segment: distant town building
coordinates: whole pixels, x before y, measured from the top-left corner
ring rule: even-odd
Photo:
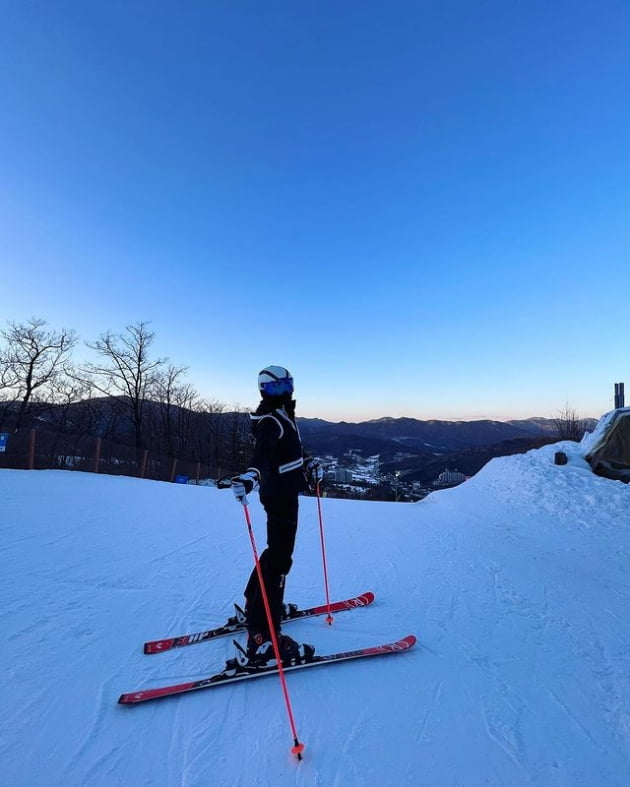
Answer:
[[[351,483],[353,479],[353,474],[351,470],[347,469],[337,469],[335,472],[335,481],[338,483]]]
[[[440,474],[434,484],[434,486],[451,486],[459,484],[466,480],[466,476],[460,472],[447,469]]]

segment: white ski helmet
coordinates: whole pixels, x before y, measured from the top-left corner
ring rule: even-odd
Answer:
[[[258,376],[258,385],[260,394],[271,397],[282,396],[293,393],[294,387],[293,379],[290,373],[286,368],[279,366],[271,365],[262,370]]]

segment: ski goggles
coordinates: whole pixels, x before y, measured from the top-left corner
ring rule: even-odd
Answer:
[[[288,377],[277,380],[269,381],[261,384],[260,389],[263,394],[272,397],[282,396],[288,394],[292,394],[294,390],[293,377]]]

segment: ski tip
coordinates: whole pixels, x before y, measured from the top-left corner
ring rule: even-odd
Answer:
[[[145,655],[164,652],[172,648],[175,642],[175,638],[170,638],[168,639],[153,641],[144,643],[143,651]]]
[[[404,650],[412,647],[416,644],[417,640],[416,635],[409,635],[404,638],[400,640],[400,644],[404,644]]]
[[[118,700],[118,704],[132,706],[142,702],[147,699],[152,699],[161,696],[160,690],[149,690],[147,691],[140,691],[121,694]]]

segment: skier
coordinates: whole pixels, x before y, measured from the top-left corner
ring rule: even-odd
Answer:
[[[258,489],[261,501],[267,516],[267,546],[260,557],[260,565],[270,608],[273,627],[276,634],[283,665],[310,659],[315,652],[311,645],[301,645],[288,636],[281,633],[281,620],[286,576],[291,568],[298,521],[298,494],[306,489],[309,481],[314,485],[323,479],[323,469],[319,463],[304,453],[296,422],[293,379],[286,367],[268,366],[258,374],[258,386],[262,398],[256,412],[250,415],[255,445],[250,465],[246,472],[232,478],[231,486],[236,499],[243,505],[248,505],[247,494]],[[248,635],[246,651],[249,662],[254,665],[262,665],[275,658],[267,617],[255,566],[244,591],[246,601],[245,610]]]

